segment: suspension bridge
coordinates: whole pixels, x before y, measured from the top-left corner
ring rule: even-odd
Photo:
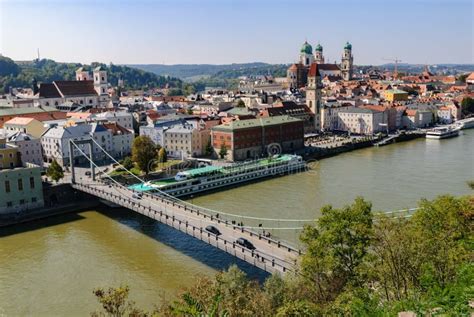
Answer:
[[[73,188],[87,193],[104,200],[129,209],[167,225],[217,248],[269,273],[287,273],[295,270],[299,256],[303,253],[301,249],[268,233],[277,230],[302,230],[304,223],[314,222],[314,219],[281,219],[246,216],[207,209],[179,199],[164,192],[150,193],[143,193],[138,197],[135,192],[104,173],[98,179],[96,171],[100,171],[100,167],[94,162],[92,156],[94,146],[140,182],[146,182],[126,169],[107,152],[101,145],[92,138],[85,140],[70,140],[69,145],[71,184]],[[74,164],[75,152],[88,159],[90,166],[90,176],[77,178]],[[243,238],[251,242],[255,248],[253,250],[243,246],[236,242],[238,238]],[[213,234],[205,229],[209,224],[218,229],[219,234]],[[399,214],[403,211],[408,217],[414,209],[392,212],[392,214]],[[259,222],[254,226],[244,225],[244,222]],[[89,155],[85,152],[85,144],[88,148]]]

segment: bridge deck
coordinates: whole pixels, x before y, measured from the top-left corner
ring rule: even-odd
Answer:
[[[197,207],[189,206],[166,197],[146,194],[140,199],[133,199],[133,191],[115,185],[97,182],[93,183],[77,183],[71,184],[74,188],[132,210],[161,222],[222,250],[255,266],[270,273],[286,273],[294,270],[297,258],[301,251],[283,242],[266,237],[247,228],[240,227],[205,213]],[[240,236],[252,242],[256,249],[252,251],[234,243]],[[220,231],[222,235],[216,236],[203,229],[210,223]]]

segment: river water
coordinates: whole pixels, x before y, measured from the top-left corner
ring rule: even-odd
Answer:
[[[236,261],[227,255],[156,222],[123,209],[105,209],[59,216],[12,228],[0,229],[0,316],[83,316],[98,308],[92,293],[94,287],[126,284],[131,287],[131,298],[144,308],[150,309],[164,297],[169,298],[188,283],[192,283],[199,274],[210,275]],[[310,172],[276,178],[190,199],[193,203],[224,212],[270,218],[313,219],[319,217],[319,209],[327,203],[339,207],[351,202],[356,196],[362,196],[373,203],[374,209],[387,211],[415,207],[420,198],[430,198],[446,193],[462,195],[471,193],[465,182],[474,179],[474,130],[467,130],[459,137],[447,140],[429,140],[421,139],[379,148],[369,148],[347,153],[318,162]],[[300,223],[288,223],[284,221],[253,221],[242,218],[244,224],[278,228],[299,227]],[[288,240],[297,240],[298,230],[272,231]],[[240,262],[236,262],[253,277],[263,278],[264,274]]]

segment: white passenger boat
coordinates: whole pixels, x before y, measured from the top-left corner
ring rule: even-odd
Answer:
[[[445,127],[438,127],[440,128],[435,128],[426,132],[426,138],[429,139],[442,139],[454,137],[458,136],[459,134],[460,129],[459,128]]]
[[[474,117],[472,118],[468,118],[456,121],[455,124],[455,126],[459,127],[461,129],[467,129],[474,128]]]
[[[174,178],[162,179],[129,186],[130,189],[143,192],[164,192],[177,197],[182,196],[188,196],[197,193],[251,181],[267,177],[285,175],[291,173],[306,171],[307,167],[305,162],[301,156],[285,154],[243,163],[239,163],[228,166],[209,166],[178,172]]]

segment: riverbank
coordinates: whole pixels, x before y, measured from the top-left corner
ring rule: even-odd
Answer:
[[[100,206],[101,202],[95,197],[81,192],[75,191],[69,184],[52,185],[47,183],[43,183],[43,194],[45,203],[45,207],[16,213],[0,214],[0,227],[11,226],[50,217],[69,213],[95,209]]]
[[[300,153],[305,160],[320,159],[332,157],[342,153],[350,152],[356,150],[362,149],[373,146],[378,144],[387,145],[414,140],[425,136],[425,133],[403,133],[396,136],[388,137],[390,141],[386,143],[381,143],[387,138],[376,138],[353,142],[343,144],[338,146],[328,147],[317,147],[311,146],[305,148],[304,153]]]

